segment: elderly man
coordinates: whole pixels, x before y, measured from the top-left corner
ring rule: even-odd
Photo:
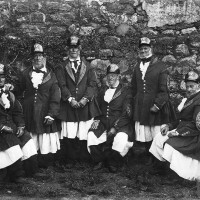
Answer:
[[[31,66],[25,70],[19,80],[19,84],[15,86],[14,90],[16,94],[20,94],[24,92],[23,105],[24,112],[25,118],[25,125],[27,130],[31,133],[35,143],[36,147],[39,152],[39,165],[42,167],[47,167],[51,163],[47,161],[53,160],[52,154],[56,153],[60,148],[59,134],[60,128],[56,118],[58,115],[60,107],[60,100],[61,96],[60,91],[57,80],[55,75],[52,71],[46,64],[46,57],[44,53],[42,45],[36,43],[33,46],[32,51],[33,57]]]
[[[159,61],[153,54],[153,50],[150,38],[142,37],[139,42],[139,60],[137,65],[134,71],[132,79],[132,92],[134,99],[134,109],[133,118],[135,122],[135,131],[136,135],[135,139],[140,142],[144,142],[146,150],[148,156],[148,160],[145,164],[152,164],[152,158],[150,153],[149,155],[149,150],[152,141],[156,134],[160,132],[161,126],[163,124],[169,123],[170,121],[175,119],[175,115],[169,97],[167,85],[168,72],[166,67],[163,62]]]
[[[4,170],[10,181],[13,181],[17,183],[23,183],[22,178],[23,175],[22,160],[24,161],[26,175],[33,176],[37,169],[37,160],[36,156],[37,152],[30,134],[24,131],[25,127],[24,119],[22,111],[22,107],[18,100],[15,98],[14,94],[8,91],[8,85],[6,77],[5,66],[2,64],[0,64],[0,175],[2,175]]]
[[[133,145],[132,138],[133,140],[133,135],[131,123],[131,105],[132,97],[130,89],[126,86],[120,83],[120,69],[116,64],[112,64],[107,67],[107,84],[99,93],[98,98],[98,102],[102,113],[100,116],[96,117],[94,121],[88,134],[88,149],[96,165],[93,170],[101,169],[105,165],[107,166],[110,172],[116,172],[119,167],[122,163],[122,158],[127,154],[129,150]]]
[[[163,161],[168,161],[170,164],[170,168],[174,171],[180,176],[186,179],[191,180],[196,180],[200,181],[200,83],[200,78],[197,71],[191,71],[185,76],[186,90],[186,98],[184,98],[178,107],[179,115],[179,120],[172,124],[168,124],[164,125],[161,132],[155,137],[151,146],[150,151],[158,160]]]
[[[86,63],[81,57],[81,48],[80,39],[76,36],[70,36],[67,41],[67,50],[68,56],[62,64],[56,68],[57,72],[56,73],[59,84],[61,91],[61,105],[59,117],[61,121],[62,128],[61,133],[62,145],[61,154],[65,154],[64,155],[65,160],[69,165],[77,163],[75,162],[81,160],[89,159],[89,155],[87,151],[87,137],[88,131],[92,123],[95,116],[99,115],[99,111],[98,107],[95,103],[95,96],[97,92],[97,85],[96,76],[93,69],[90,67],[89,63]]]

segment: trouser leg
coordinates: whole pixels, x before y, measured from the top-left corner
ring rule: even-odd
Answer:
[[[18,160],[14,163],[11,165],[7,167],[7,174],[10,180],[10,181],[14,181],[18,178],[24,175],[23,167],[22,166],[22,162],[20,158],[19,160]]]
[[[37,155],[34,155],[29,158],[23,161],[23,166],[26,176],[31,177],[38,171],[38,164]]]

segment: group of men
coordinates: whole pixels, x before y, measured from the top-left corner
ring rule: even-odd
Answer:
[[[195,179],[200,178],[199,162],[200,158],[199,147],[200,114],[199,75],[195,70],[191,71],[185,76],[187,98],[183,101],[179,107],[181,121],[177,121],[173,107],[171,103],[167,87],[168,73],[167,67],[153,55],[153,49],[150,38],[142,37],[139,42],[138,64],[134,69],[131,86],[124,85],[120,80],[120,69],[118,65],[110,64],[107,68],[105,85],[98,89],[95,71],[81,56],[81,46],[80,39],[76,36],[70,36],[67,41],[67,50],[68,56],[54,71],[48,66],[43,48],[40,44],[34,44],[32,55],[33,57],[31,65],[20,75],[19,80],[14,86],[6,82],[6,69],[4,65],[0,64],[0,169],[0,173],[4,170],[11,181],[19,182],[24,170],[27,176],[34,176],[38,167],[48,163],[48,157],[58,152],[63,155],[61,157],[64,165],[71,160],[83,160],[89,157],[95,162],[94,170],[98,170],[104,167],[108,168],[110,172],[116,172],[122,164],[125,157],[135,141],[144,142],[148,156],[147,164],[154,163],[153,155],[161,161],[167,161],[171,163],[171,168],[181,176],[188,179]],[[178,168],[177,159],[187,160],[187,165]],[[23,96],[22,107],[17,98],[18,96]],[[193,168],[197,169],[195,173],[190,174]]]

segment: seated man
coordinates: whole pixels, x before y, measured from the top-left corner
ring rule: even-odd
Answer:
[[[131,102],[132,98],[130,89],[119,82],[120,71],[117,65],[111,64],[107,69],[107,84],[99,93],[98,98],[98,102],[102,113],[100,116],[96,117],[89,131],[87,143],[89,152],[90,152],[93,159],[97,164],[94,168],[94,170],[100,169],[106,164],[110,172],[116,172],[119,166],[122,159],[127,153],[129,149],[133,146],[133,142],[130,142],[133,134],[131,124]]]
[[[24,132],[25,125],[22,111],[22,107],[21,105],[12,93],[7,90],[7,84],[5,84],[6,79],[5,68],[3,64],[0,64],[0,173],[1,179],[6,178],[7,180],[19,183],[22,183],[22,175],[24,175],[24,171],[22,168],[22,164],[21,160],[23,160],[24,167],[25,169],[26,175],[31,176],[36,172],[37,168],[37,161],[36,156],[37,152],[33,141],[31,137],[28,133]]]
[[[170,164],[170,168],[174,171],[181,177],[190,180],[200,180],[200,84],[200,78],[197,72],[191,71],[185,76],[186,90],[186,98],[184,98],[178,108],[180,115],[178,123],[175,125],[170,124],[166,125],[162,128],[160,133],[155,137],[151,146],[150,151],[155,157],[161,161],[168,161]]]

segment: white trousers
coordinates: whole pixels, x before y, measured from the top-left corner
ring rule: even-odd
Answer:
[[[181,177],[188,180],[192,180],[192,181],[196,180],[200,181],[200,161],[184,155],[178,151],[168,144],[163,144],[167,141],[168,137],[169,136],[162,136],[160,132],[159,134],[157,134],[152,143],[151,147],[149,151],[158,159],[161,161],[168,161],[170,164],[170,168],[174,171]]]
[[[123,155],[123,157],[128,153],[129,149],[133,146],[133,142],[129,142],[128,139],[128,135],[126,133],[122,132],[118,132],[114,138],[113,144],[112,145],[112,149],[119,152],[122,157]],[[90,153],[90,149],[89,147],[93,145],[98,145],[102,143],[106,142],[107,138],[107,134],[105,131],[98,139],[96,136],[94,133],[95,132],[90,131],[88,134],[88,138],[87,142],[88,150]]]

